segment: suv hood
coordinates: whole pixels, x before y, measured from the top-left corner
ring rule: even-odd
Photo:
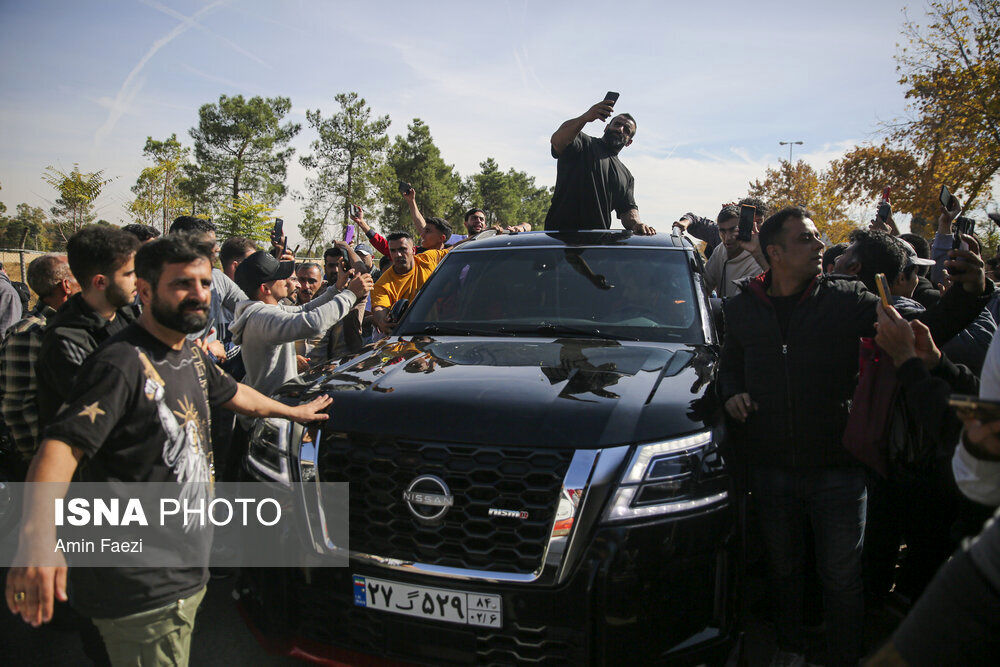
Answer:
[[[367,433],[427,440],[544,447],[590,448],[657,440],[703,428],[712,408],[705,396],[706,387],[713,378],[717,352],[709,346],[660,343],[640,343],[571,338],[510,338],[424,337],[388,342],[336,369],[322,367],[306,379],[333,396],[331,419],[326,428],[341,432]]]

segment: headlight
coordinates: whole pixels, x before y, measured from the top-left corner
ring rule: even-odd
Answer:
[[[287,484],[290,483],[288,464],[288,455],[292,426],[291,422],[283,419],[269,418],[257,420],[250,434],[247,462],[258,473],[269,479]]]
[[[616,521],[685,512],[725,501],[728,497],[728,482],[722,461],[710,430],[673,440],[638,446],[605,515],[605,521]]]

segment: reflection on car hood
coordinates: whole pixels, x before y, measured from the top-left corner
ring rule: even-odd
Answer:
[[[321,368],[307,379],[329,392],[334,399],[330,430],[393,435],[406,438],[506,445],[586,448],[655,440],[705,427],[705,388],[714,375],[715,351],[707,346],[659,343],[639,343],[581,339],[422,337],[385,343],[337,369]]]

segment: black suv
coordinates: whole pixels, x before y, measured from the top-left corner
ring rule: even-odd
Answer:
[[[317,431],[270,420],[257,423],[245,468],[256,480],[350,482],[349,567],[244,571],[241,590],[245,616],[274,649],[355,663],[361,653],[415,663],[722,663],[734,636],[735,518],[729,479],[719,448],[722,434],[710,388],[717,359],[716,337],[697,252],[679,236],[597,232],[521,233],[467,242],[451,251],[409,306],[391,337],[350,359],[320,367],[281,390],[281,400],[301,400],[319,390],[335,396],[331,418]],[[299,537],[319,551],[335,548],[323,533],[321,494],[302,493],[294,502],[301,515]],[[388,601],[387,593],[419,603],[406,612]],[[418,602],[444,595],[447,609]]]

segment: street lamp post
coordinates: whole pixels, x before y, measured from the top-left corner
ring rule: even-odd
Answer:
[[[779,141],[779,145],[783,146],[788,144],[789,150],[789,164],[792,165],[792,151],[794,145],[803,145],[803,141]]]

